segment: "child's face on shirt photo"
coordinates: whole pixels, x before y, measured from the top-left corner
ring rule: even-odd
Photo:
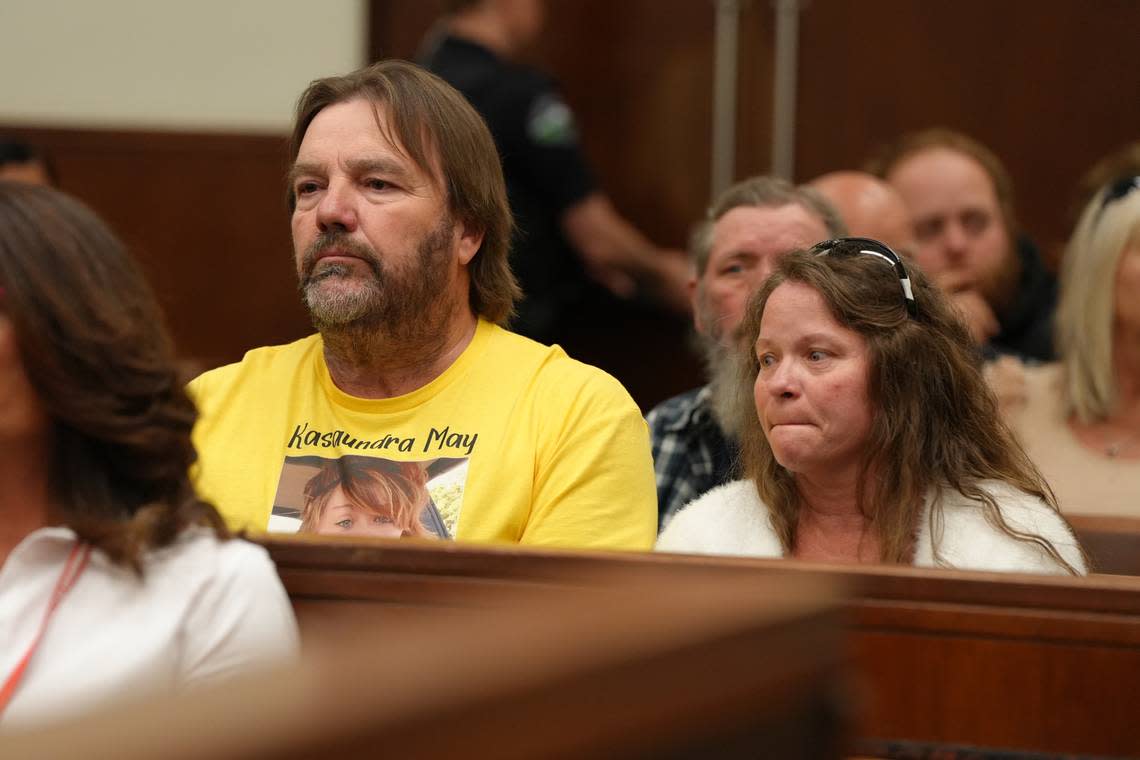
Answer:
[[[377,514],[353,502],[345,493],[342,487],[338,486],[331,493],[317,526],[318,534],[343,535],[357,535],[396,538],[401,537],[402,531],[388,515]]]

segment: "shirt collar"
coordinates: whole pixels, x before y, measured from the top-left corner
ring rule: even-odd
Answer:
[[[711,422],[715,424],[711,410],[711,391],[710,386],[706,385],[697,389],[695,393],[686,393],[676,399],[675,417],[662,427],[667,431],[673,433],[677,433],[692,427],[704,425]]]

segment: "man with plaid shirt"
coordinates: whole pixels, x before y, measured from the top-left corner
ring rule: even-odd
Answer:
[[[735,344],[749,297],[760,288],[780,257],[794,250],[808,248],[822,240],[847,234],[837,211],[814,190],[762,175],[740,182],[719,195],[693,233],[690,247],[696,275],[690,284],[696,334],[705,355],[710,383],[661,403],[648,414],[658,494],[659,530],[687,503],[712,488],[736,477],[737,442],[735,433],[743,414],[754,414],[751,389],[740,389],[736,380],[737,350]]]

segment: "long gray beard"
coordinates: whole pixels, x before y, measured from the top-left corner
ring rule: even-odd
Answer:
[[[753,394],[743,381],[742,372],[743,358],[740,353],[722,345],[720,341],[701,335],[699,341],[703,350],[710,391],[711,412],[727,438],[738,439],[748,415],[755,415]]]

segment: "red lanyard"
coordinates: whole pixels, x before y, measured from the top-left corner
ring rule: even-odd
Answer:
[[[53,591],[36,635],[24,655],[9,675],[0,690],[0,715],[2,715],[19,685],[26,669],[32,659],[61,600],[76,583],[86,567],[90,554],[90,546],[78,541],[73,547]]]

